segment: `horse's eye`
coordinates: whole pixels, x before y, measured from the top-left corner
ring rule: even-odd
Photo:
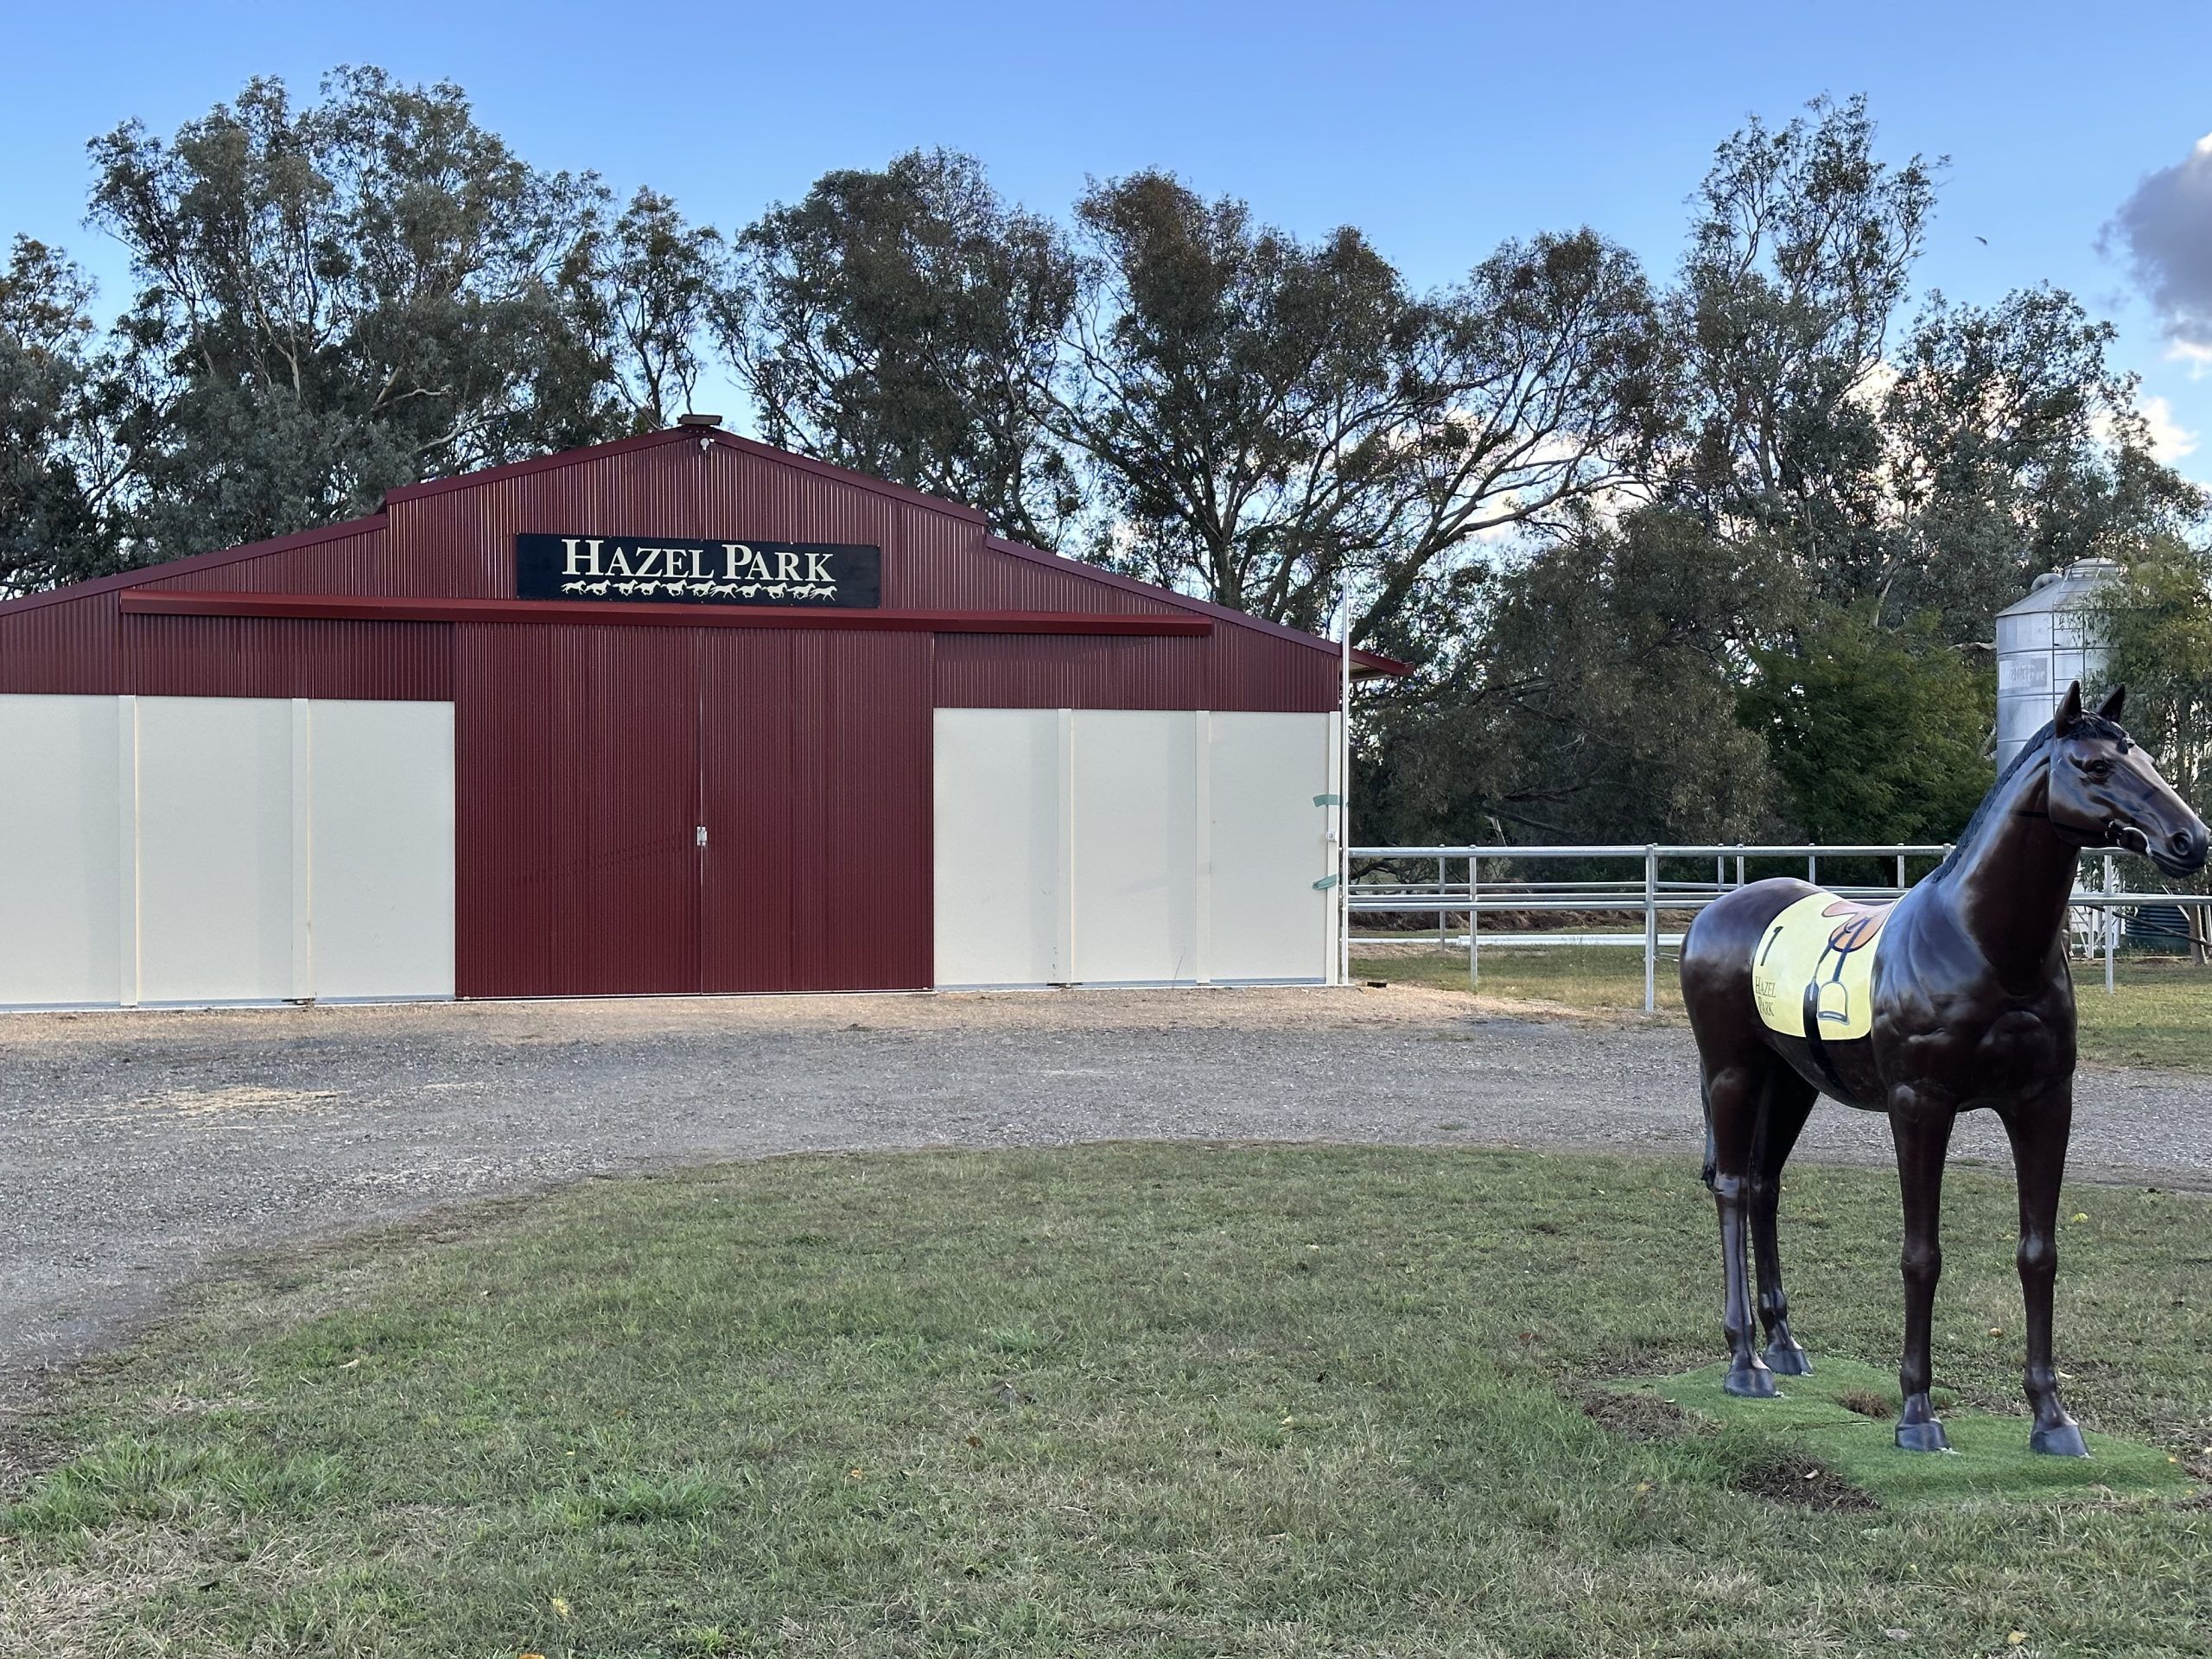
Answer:
[[[2082,763],[2082,769],[2088,777],[2101,780],[2110,776],[2113,769],[2113,762],[2107,758],[2096,758]]]

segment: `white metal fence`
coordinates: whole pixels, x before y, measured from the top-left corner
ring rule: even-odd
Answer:
[[[1656,845],[1357,847],[1348,849],[1353,877],[1344,888],[1345,932],[1362,914],[1436,915],[1440,947],[1451,948],[1450,918],[1464,913],[1470,983],[1478,982],[1484,914],[1609,912],[1642,917],[1641,934],[1492,932],[1491,945],[1601,944],[1643,948],[1645,1010],[1656,1007],[1657,965],[1662,945],[1680,944],[1681,935],[1660,933],[1662,912],[1695,911],[1751,880],[1790,872],[1802,861],[1806,879],[1846,896],[1874,899],[1896,898],[1950,852],[1948,844],[1703,846]],[[2075,893],[2076,950],[2102,955],[2107,992],[2114,988],[2114,963],[2125,912],[2147,904],[2194,910],[2196,938],[2203,938],[2212,920],[2212,894],[2123,889],[2115,849],[2085,853]],[[1529,878],[1500,867],[1547,861],[1632,867],[1619,877],[1580,875],[1558,881]],[[1893,884],[1821,883],[1821,862],[1879,863]],[[1405,867],[1435,866],[1434,876],[1409,874]]]

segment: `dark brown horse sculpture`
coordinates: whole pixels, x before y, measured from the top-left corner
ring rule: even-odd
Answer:
[[[1779,1176],[1819,1093],[1889,1117],[1903,1188],[1904,1325],[1897,1446],[1915,1452],[1948,1449],[1929,1402],[1931,1308],[1941,1268],[1938,1203],[1948,1141],[1959,1114],[1984,1107],[1997,1112],[2012,1147],[2018,1190],[2018,1266],[2025,1304],[2026,1384],[2035,1452],[2086,1456],[2082,1436],[2060,1401],[2051,1345],[2055,1224],[2071,1122],[2077,1020],[2063,935],[2081,850],[2111,846],[2145,855],[2169,874],[2190,874],[2207,861],[2207,830],[2118,723],[2124,690],[2087,715],[2075,684],[2047,726],[2000,777],[1942,864],[1893,904],[1853,905],[1797,880],[1762,880],[1728,893],[1700,912],[1682,948],[1681,982],[1702,1065],[1707,1135],[1706,1176],[1719,1210],[1731,1394],[1771,1396],[1775,1374],[1807,1374],[1811,1365],[1791,1332],[1776,1248]],[[1747,1237],[1756,1256],[1757,1312],[1768,1339],[1764,1358],[1755,1349],[1745,1259]]]

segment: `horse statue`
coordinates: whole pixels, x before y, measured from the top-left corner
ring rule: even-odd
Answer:
[[[2205,866],[2208,830],[2119,723],[2124,687],[2087,715],[2077,682],[2046,725],[1999,777],[1942,864],[1895,902],[1854,904],[1796,879],[1764,880],[1726,893],[1699,914],[1683,945],[1680,977],[1701,1063],[1707,1135],[1704,1177],[1717,1202],[1722,1246],[1729,1394],[1771,1397],[1777,1375],[1808,1375],[1811,1363],[1792,1332],[1776,1246],[1780,1175],[1818,1095],[1889,1117],[1903,1192],[1904,1323],[1897,1446],[1918,1452],[1949,1449],[1929,1402],[1931,1308],[1941,1270],[1938,1200],[1949,1140],[1960,1113],[1985,1108],[1996,1111],[2012,1145],[2019,1195],[2018,1266],[2025,1306],[2025,1390],[2034,1414],[2034,1452],[2086,1457],[2087,1446],[2059,1396],[2052,1348],[2055,1225],[2071,1122],[2077,1014],[2063,939],[2080,852],[2088,848],[2123,848],[2181,877]],[[1746,1236],[1756,1257],[1757,1307],[1768,1346],[1756,1352],[1746,1276]]]

